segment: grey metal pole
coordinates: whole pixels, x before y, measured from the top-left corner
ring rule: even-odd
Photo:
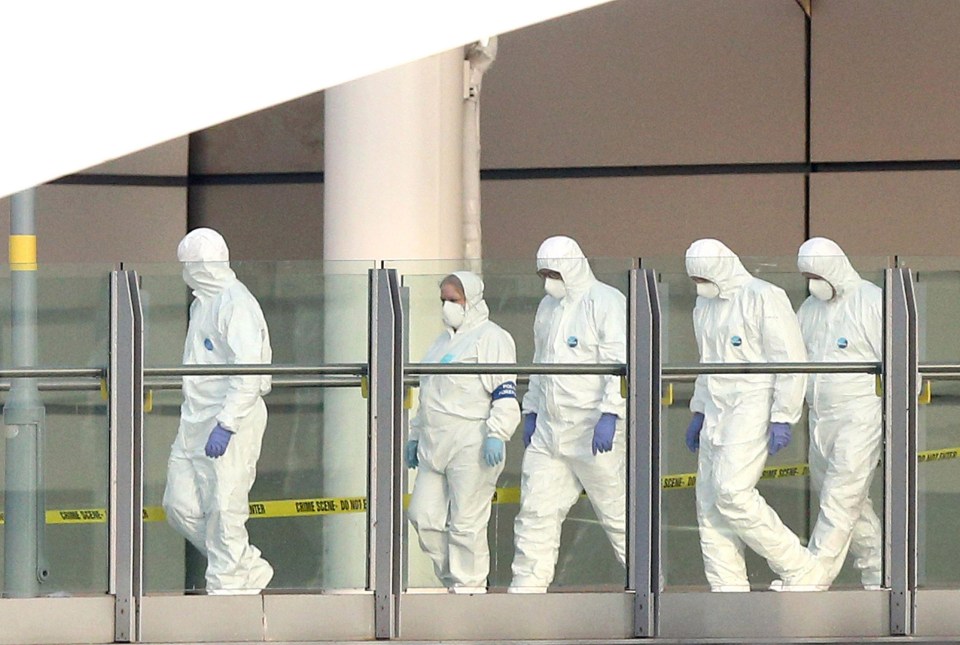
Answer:
[[[914,604],[916,549],[916,436],[917,356],[916,311],[909,269],[887,270],[885,282],[886,297],[884,375],[885,430],[887,457],[885,461],[885,489],[888,495],[885,510],[886,567],[890,590],[890,635],[911,635],[914,631]]]
[[[136,642],[139,636],[139,608],[142,595],[142,533],[143,487],[142,483],[143,383],[143,316],[137,277],[134,272],[116,271],[111,276],[110,425],[110,591],[115,597],[115,641],[120,642]]]
[[[40,399],[35,378],[20,378],[13,381],[3,410],[4,423],[7,427],[5,473],[4,594],[9,597],[30,597],[38,595],[40,583],[49,575],[42,550],[45,521],[41,463],[44,410]],[[35,211],[35,189],[29,189],[11,197],[10,260],[12,291],[12,363],[15,368],[35,367],[37,360],[37,307]]]
[[[634,589],[634,637],[650,638],[657,636],[657,595],[659,591],[660,563],[660,498],[659,491],[660,469],[660,439],[661,344],[660,313],[655,274],[649,270],[633,270],[630,277],[629,398],[628,508],[629,526],[628,572],[629,588]]]
[[[400,526],[402,511],[399,499],[402,471],[399,446],[401,431],[399,421],[401,417],[400,377],[402,368],[400,348],[402,325],[399,298],[399,280],[394,269],[373,269],[370,274],[369,395],[368,401],[371,421],[368,495],[369,545],[369,584],[374,593],[375,604],[374,617],[375,636],[379,641],[399,637],[399,615],[400,571],[402,563],[402,550]]]

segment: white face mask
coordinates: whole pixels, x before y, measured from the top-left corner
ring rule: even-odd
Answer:
[[[825,280],[821,279],[810,279],[808,287],[811,295],[823,301],[830,301],[835,295],[835,291],[831,284]]]
[[[710,299],[717,298],[720,294],[720,289],[714,282],[698,282],[696,285],[696,290],[698,296]]]
[[[213,284],[209,272],[205,271],[202,262],[184,262],[183,267],[182,276],[185,283],[194,291],[205,295],[216,290]]]
[[[444,301],[442,307],[442,317],[445,325],[455,330],[459,328],[463,324],[465,316],[465,308],[460,304],[450,301]]]
[[[547,294],[558,299],[563,299],[566,295],[566,290],[564,281],[552,278],[545,278],[544,289]]]
[[[198,297],[211,297],[221,292],[230,282],[235,277],[226,262],[214,262],[190,261],[183,263],[182,278]]]

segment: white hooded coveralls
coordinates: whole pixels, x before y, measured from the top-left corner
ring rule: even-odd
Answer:
[[[408,511],[409,519],[417,531],[421,547],[432,560],[437,577],[448,589],[478,592],[485,589],[489,568],[487,527],[497,480],[504,467],[505,459],[492,468],[483,460],[481,449],[485,437],[495,437],[507,443],[520,421],[515,374],[485,374],[481,375],[425,375],[420,378],[419,409],[410,423],[409,439],[418,441],[418,470]],[[459,270],[453,274],[460,280],[466,301],[464,321],[457,330],[446,328],[427,351],[423,363],[516,363],[515,343],[509,333],[488,319],[489,311],[483,297],[483,284],[478,275]]]
[[[171,449],[163,505],[169,523],[207,556],[206,584],[207,592],[258,592],[272,579],[273,569],[249,541],[245,523],[249,516],[248,495],[256,476],[256,467],[268,413],[262,397],[270,391],[270,376],[248,376],[184,376],[180,426]],[[220,235],[209,229],[196,229],[182,239],[177,256],[184,264],[184,278],[196,296],[191,306],[183,357],[184,365],[270,364],[272,357],[268,330],[259,303],[229,268],[227,246]],[[214,460],[203,453],[211,431],[218,424],[234,433],[223,456]]]
[[[854,554],[854,563],[865,586],[879,586],[882,582],[882,536],[881,523],[868,496],[871,483],[878,466],[882,445],[882,399],[876,395],[874,376],[867,374],[815,374],[809,380],[806,394],[810,434],[809,457],[811,481],[820,498],[820,510],[808,546],[828,571],[828,583],[833,581],[840,571],[848,549]],[[826,302],[811,295],[801,306],[797,315],[810,360],[820,362],[880,362],[883,350],[883,296],[881,288],[861,278],[837,244],[825,238],[812,238],[799,247],[798,270],[824,278],[833,288],[836,296]]]
[[[698,523],[706,577],[713,591],[749,591],[749,586],[743,550],[744,543],[767,560],[771,568],[789,585],[818,567],[815,559],[756,489],[768,456],[768,430],[770,422],[796,423],[801,416],[805,376],[798,374],[749,374],[740,375],[699,375],[689,409],[704,414],[699,448],[696,490]],[[694,242],[685,254],[687,275],[708,280],[719,286],[718,298],[698,297],[693,313],[694,331],[702,363],[805,362],[806,354],[792,305],[782,289],[751,275],[732,251],[717,240],[705,239]]]
[[[521,507],[515,522],[515,552],[512,568],[511,590],[543,592],[553,580],[559,551],[562,521],[584,490],[621,563],[625,563],[625,424],[626,410],[618,376],[586,375],[533,375],[523,402],[523,414],[537,413],[536,429],[523,456],[521,482]],[[597,280],[578,244],[569,237],[558,236],[545,239],[537,253],[538,270],[550,269],[561,274],[566,293],[562,300],[546,294],[539,304],[534,323],[534,364],[570,363],[595,364],[625,363],[626,357],[626,298],[620,291]],[[617,415],[613,450],[593,455],[593,432],[602,413]]]

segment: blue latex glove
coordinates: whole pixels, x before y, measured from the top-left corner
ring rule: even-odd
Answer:
[[[418,453],[418,440],[408,440],[405,446],[404,455],[406,464],[408,468],[415,469],[419,466]]]
[[[697,452],[700,440],[700,435],[704,421],[704,414],[700,412],[695,412],[688,426],[686,433],[686,445],[691,452]]]
[[[205,446],[205,456],[212,458],[219,458],[224,454],[234,433],[218,423],[211,432]]]
[[[482,455],[484,460],[488,466],[493,467],[503,461],[504,457],[504,452],[505,446],[502,439],[487,436],[484,440],[482,447]]]
[[[769,431],[770,437],[768,451],[770,455],[774,455],[779,451],[787,446],[790,442],[792,437],[790,424],[781,422],[774,422],[770,424]]]
[[[597,423],[593,434],[592,449],[593,454],[608,452],[612,450],[614,437],[616,430],[617,415],[610,413],[603,413]]]
[[[523,442],[525,447],[529,446],[536,428],[537,414],[535,413],[529,413],[524,417]]]

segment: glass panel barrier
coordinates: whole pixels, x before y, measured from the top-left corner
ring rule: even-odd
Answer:
[[[705,570],[697,508],[696,477],[699,456],[687,447],[686,434],[693,415],[690,408],[694,390],[694,376],[665,378],[661,409],[661,468],[662,472],[661,547],[661,590],[670,592],[710,590]],[[811,487],[808,461],[810,442],[807,407],[804,403],[801,419],[792,426],[792,441],[774,456],[766,456],[765,470],[756,488],[769,506],[804,545],[808,545],[820,508],[818,493]],[[665,369],[695,366],[701,360],[694,333],[692,314],[697,297],[697,288],[686,272],[684,258],[642,258],[641,267],[657,270],[662,313],[662,355]],[[808,296],[807,281],[797,270],[797,258],[742,257],[741,262],[751,274],[784,289],[795,312]],[[755,551],[734,538],[732,548],[742,548],[745,558],[750,590],[767,590],[779,577]],[[718,351],[731,363],[739,357],[749,360],[743,352],[724,349],[748,343],[747,334],[734,329],[723,329],[717,337]],[[887,258],[850,258],[863,278],[879,286],[883,284],[882,269],[889,265]],[[846,560],[830,589],[861,588],[860,574],[854,566],[855,557],[852,553]],[[883,464],[872,470],[870,497],[878,519],[883,517]],[[872,544],[882,544],[881,536],[875,534]],[[723,439],[723,443],[733,445],[739,441]],[[826,392],[824,384],[818,386],[817,393]],[[848,345],[841,335],[837,342]],[[732,474],[744,472],[739,467]],[[862,380],[876,378],[863,375]],[[743,401],[741,392],[736,400]]]
[[[454,417],[481,396],[480,411],[473,414],[473,420],[487,417],[489,401],[481,401],[499,381],[490,376],[482,387],[471,379],[423,376],[424,381],[433,378],[428,397],[448,411],[420,424],[419,468],[407,470],[406,503],[425,471],[437,488],[433,497],[422,487],[420,500],[430,500],[414,510],[420,515],[420,536],[408,520],[404,525],[406,539],[405,590],[421,590],[463,587],[462,591],[477,591],[486,586],[501,591],[510,585],[515,554],[514,527],[520,505],[521,467],[524,455],[522,419],[506,446],[505,464],[496,484],[496,494],[486,532],[490,555],[489,574],[484,582],[484,565],[472,562],[473,549],[464,549],[471,557],[464,562],[455,545],[449,548],[451,569],[461,568],[460,579],[453,574],[443,580],[419,540],[429,543],[442,560],[445,544],[444,530],[457,531],[448,522],[444,488],[455,474],[443,454],[453,460],[457,453],[445,442],[439,443],[439,424],[432,433],[428,424]],[[537,275],[535,260],[509,260],[459,261],[389,261],[386,266],[397,269],[404,286],[408,363],[440,363],[477,362],[478,351],[451,345],[450,353],[427,353],[445,329],[441,303],[441,281],[453,271],[471,270],[481,275],[489,318],[509,334],[515,343],[517,364],[530,366],[534,353],[534,318],[544,294],[544,280]],[[556,558],[556,570],[549,590],[623,590],[626,574],[586,496],[579,496],[563,523],[558,554],[547,549],[545,560]],[[595,277],[626,295],[632,259],[590,259]],[[481,441],[486,432],[483,421],[466,421],[457,440],[461,445],[473,432],[477,462],[481,460]],[[416,387],[409,395],[408,419],[417,419],[423,388]],[[528,390],[528,379],[518,378],[517,398],[521,402]],[[558,473],[556,493],[559,497],[562,480]],[[417,387],[421,380],[412,377],[407,383]],[[463,577],[468,569],[474,572],[472,581]],[[485,337],[493,347],[496,333]],[[471,325],[471,313],[467,312],[464,325]],[[446,483],[438,474],[446,467]],[[489,345],[483,350],[493,356],[494,351]],[[583,380],[597,377],[566,377]],[[479,475],[488,467],[481,463]]]
[[[250,517],[246,524],[250,541],[275,570],[268,590],[362,590],[367,588],[367,524],[368,436],[367,403],[361,393],[359,374],[330,375],[305,372],[272,377],[272,391],[264,397],[268,417],[256,471],[256,480],[249,495]],[[181,422],[182,393],[178,376],[151,376],[151,369],[181,365],[192,299],[179,263],[139,266],[144,295],[146,395],[144,469],[146,520],[145,528],[145,589],[151,593],[204,589],[207,561],[167,524],[162,504],[168,473],[168,459]],[[372,262],[280,263],[231,262],[237,277],[258,300],[269,330],[273,366],[312,367],[340,364],[366,364],[368,351],[368,272]],[[199,459],[203,445],[194,448]]]
[[[24,469],[11,469],[14,450],[23,459],[22,442],[32,431],[18,425],[5,425],[5,440],[0,446],[0,459],[6,468],[2,494],[4,505],[31,504],[32,491],[38,491],[40,508],[45,512],[39,539],[16,540],[19,545],[6,552],[16,523],[7,513],[0,527],[0,562],[8,557],[32,559],[35,546],[40,568],[47,576],[38,582],[36,571],[17,567],[16,579],[3,580],[4,593],[8,596],[102,594],[108,591],[109,541],[107,518],[109,474],[109,428],[108,407],[99,374],[105,373],[109,351],[109,275],[112,267],[105,265],[41,265],[35,273],[19,272],[18,280],[26,274],[36,275],[36,367],[46,369],[75,368],[96,368],[80,378],[52,375],[34,381],[39,390],[23,399],[7,390],[11,379],[3,378],[3,405],[24,407],[28,416],[16,415],[26,423],[40,422],[38,468],[23,478]],[[14,296],[13,277],[6,268],[0,274],[0,367],[7,369],[16,367],[13,340],[12,304]],[[30,553],[22,551],[25,543],[30,546]],[[33,416],[35,404],[43,407]]]
[[[960,381],[954,378],[924,374],[924,364],[960,364],[960,335],[956,334],[960,291],[960,263],[954,258],[912,258],[900,258],[900,265],[912,269],[916,289],[919,341],[919,360],[922,380],[918,411],[918,510],[918,586],[930,588],[960,588],[960,564],[956,560],[954,547],[959,523],[955,510],[960,499],[960,477],[957,473],[957,459],[960,455],[960,430],[955,421],[960,410]]]

